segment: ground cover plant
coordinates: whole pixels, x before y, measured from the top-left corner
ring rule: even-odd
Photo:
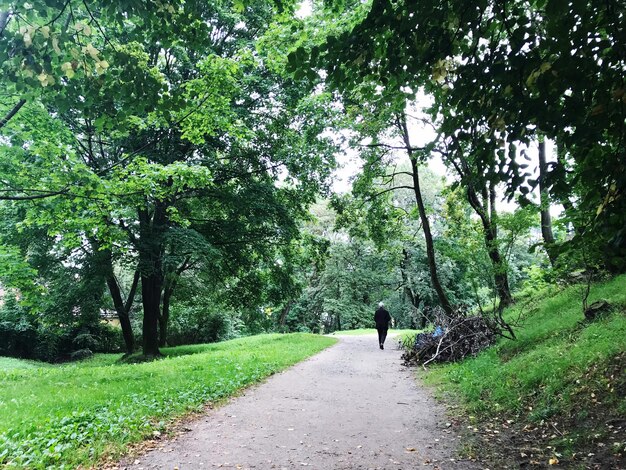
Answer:
[[[519,318],[518,337],[516,341],[502,340],[476,357],[457,363],[434,367],[424,375],[425,380],[460,396],[477,432],[486,430],[490,441],[510,446],[507,451],[518,464],[571,462],[588,459],[587,464],[617,462],[626,455],[626,409],[624,368],[626,353],[626,275],[592,286],[589,302],[604,298],[612,305],[612,310],[592,322],[584,321],[581,308],[581,287],[574,286],[527,298],[506,312],[510,321]]]
[[[118,362],[121,355],[99,355],[87,361],[65,365],[33,367],[33,362],[2,359],[0,366],[9,365],[0,372],[0,464],[10,468],[74,468],[79,465],[90,465],[107,456],[115,457],[121,454],[129,443],[140,441],[158,431],[164,431],[172,419],[233,395],[239,390],[312,355],[335,343],[335,339],[305,334],[263,335],[207,345],[197,345],[163,349],[166,358],[154,362],[131,364]]]

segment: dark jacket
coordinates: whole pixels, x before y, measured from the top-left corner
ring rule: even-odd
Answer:
[[[391,318],[390,313],[383,307],[379,307],[376,311],[374,316],[374,320],[376,324],[376,328],[388,329]]]

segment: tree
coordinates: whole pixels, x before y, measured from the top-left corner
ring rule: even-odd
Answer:
[[[59,134],[26,136],[18,125],[10,128],[12,143],[2,149],[11,158],[3,175],[7,185],[4,198],[39,201],[29,209],[30,223],[45,227],[69,245],[79,245],[86,236],[95,240],[99,248],[137,259],[143,309],[143,350],[146,355],[159,355],[159,326],[165,331],[170,297],[185,264],[169,262],[177,257],[197,257],[197,251],[181,252],[181,236],[205,240],[221,258],[213,261],[228,267],[227,260],[238,262],[228,273],[236,279],[257,255],[270,256],[269,245],[285,243],[297,233],[294,221],[303,216],[305,207],[320,190],[332,164],[333,144],[320,136],[329,123],[325,95],[311,95],[307,89],[290,80],[271,58],[255,50],[254,41],[266,30],[276,12],[264,2],[237,14],[230,4],[208,5],[202,2],[187,2],[183,4],[130,6],[126,14],[101,4],[91,9],[84,4],[60,13],[56,20],[72,23],[76,33],[64,43],[67,47],[89,38],[77,63],[69,62],[62,77],[52,74],[57,58],[44,65],[38,80],[46,91],[33,106],[49,116],[61,116],[65,143],[57,152],[46,152]],[[21,34],[17,29],[21,12],[13,11],[16,21],[11,40],[36,59],[47,48],[57,49],[56,35],[46,39],[45,20],[50,11],[38,5],[32,19],[39,25]],[[32,50],[25,35],[38,35],[47,40]],[[30,77],[14,76],[16,89],[30,84]],[[154,23],[162,19],[164,27]]]
[[[538,143],[538,158],[539,162],[538,166],[539,174],[540,207],[541,223],[541,229],[546,251],[550,259],[551,264],[554,266],[556,261],[556,256],[553,247],[555,240],[552,228],[552,223],[550,211],[550,204],[548,191],[546,181],[547,170],[546,153],[546,142],[543,140]]]
[[[555,1],[507,2],[489,1],[471,5],[457,0],[443,4],[435,1],[395,2],[376,0],[354,13],[335,2],[346,27],[308,51],[304,46],[293,53],[293,67],[306,73],[319,67],[327,71],[329,80],[341,90],[354,89],[374,79],[385,90],[417,92],[421,87],[435,100],[430,112],[443,137],[452,139],[469,154],[481,153],[482,167],[493,168],[495,178],[506,185],[510,197],[517,191],[527,195],[530,174],[513,159],[497,155],[503,143],[528,145],[539,135],[555,140],[572,163],[572,176],[580,193],[576,210],[579,230],[570,247],[586,244],[597,248],[596,253],[611,270],[625,270],[623,225],[625,183],[623,179],[625,95],[623,83],[624,57],[621,45],[624,41],[623,20],[626,14],[623,2]],[[569,198],[571,189],[558,180],[565,175],[552,165],[546,179],[556,200]]]

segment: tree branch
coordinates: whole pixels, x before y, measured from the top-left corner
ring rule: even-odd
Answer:
[[[59,12],[52,20],[45,24],[47,25],[44,26],[48,26],[52,24],[58,20],[63,14],[65,10],[69,4],[71,0],[67,0]],[[67,29],[67,27],[64,28]]]
[[[359,144],[360,147],[373,148],[379,148],[381,147],[389,149],[398,150],[422,151],[426,148],[424,147],[408,147],[405,145],[398,146],[389,144],[381,143],[375,144]]]
[[[402,186],[395,186],[391,188],[388,188],[377,193],[366,199],[365,198],[365,202],[370,201],[386,193],[399,189],[405,189],[414,190],[413,186],[408,186],[404,185]]]
[[[7,25],[9,20],[10,14],[9,10],[5,10],[7,11],[1,11],[0,14],[0,36],[1,38]]]
[[[26,100],[24,99],[20,99],[16,104],[5,116],[1,121],[0,119],[0,128],[4,127],[9,121],[9,120],[13,118],[26,102]]]
[[[24,201],[42,199],[59,195],[66,194],[68,189],[57,191],[48,192],[31,189],[26,190],[0,190],[0,191],[4,192],[13,191],[28,191],[37,192],[41,194],[36,194],[20,196],[10,196],[0,195],[0,200]]]
[[[138,268],[135,271],[133,280],[130,291],[128,295],[127,300],[125,304],[124,309],[127,315],[129,314],[133,304],[138,284],[140,276],[140,272]]]

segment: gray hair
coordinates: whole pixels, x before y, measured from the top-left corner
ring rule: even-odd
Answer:
[[[384,303],[382,302],[383,301],[379,302],[378,306],[380,307],[384,307]]]

